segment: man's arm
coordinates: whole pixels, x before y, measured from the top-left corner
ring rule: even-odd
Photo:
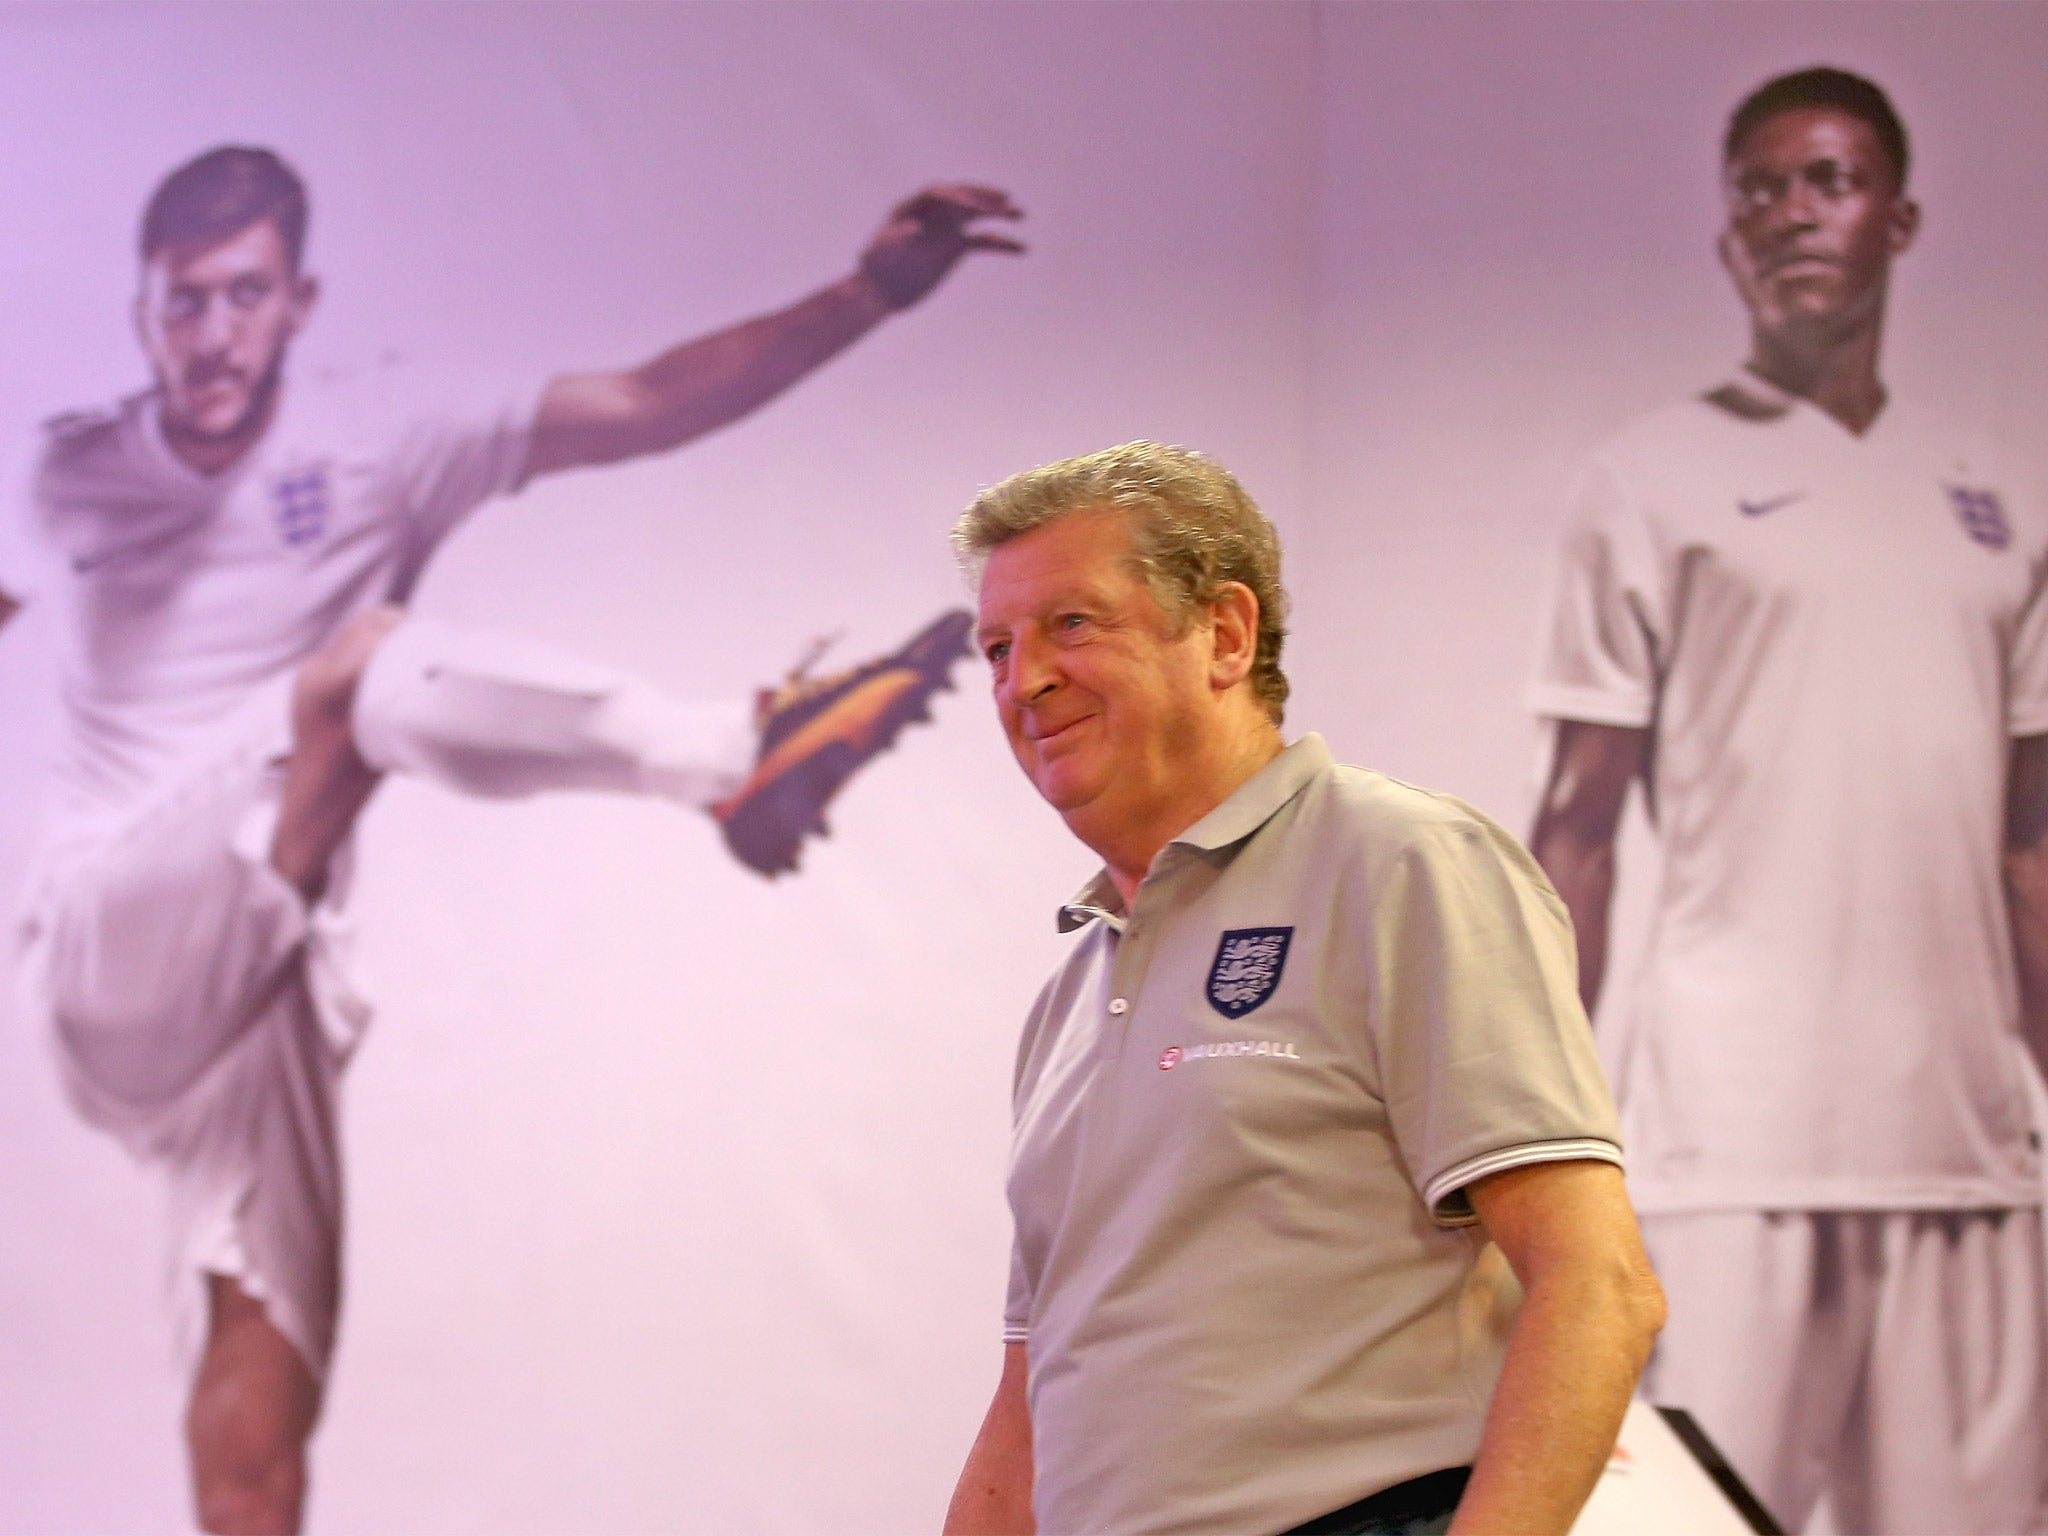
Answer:
[[[1479,1181],[1467,1190],[1483,1224],[1522,1284],[1524,1297],[1485,1424],[1474,1472],[1451,1529],[1454,1536],[1565,1536],[1604,1468],[1666,1306],[1645,1253],[1618,1167],[1603,1162],[1579,1160],[1522,1166]]]
[[[1604,976],[1611,899],[1615,877],[1615,841],[1629,786],[1646,768],[1651,730],[1560,719],[1552,771],[1528,845],[1569,910],[1576,934],[1580,996],[1589,1015],[1593,1012]]]
[[[2048,1073],[2048,734],[2018,738],[2012,746],[2007,785],[2004,874],[2020,997],[2022,1034],[2044,1073]]]
[[[1032,1505],[1033,1451],[1026,1389],[1028,1370],[1026,1345],[1006,1342],[1002,1374],[993,1400],[968,1456],[946,1514],[943,1536],[1032,1536],[1036,1529]]]
[[[546,386],[536,417],[526,469],[528,477],[670,449],[746,416],[818,368],[891,314],[924,298],[969,251],[1022,252],[1019,241],[973,228],[977,220],[1022,216],[1005,193],[993,188],[954,185],[929,188],[898,205],[863,252],[855,273],[782,310],[677,346],[633,369],[559,376]]]

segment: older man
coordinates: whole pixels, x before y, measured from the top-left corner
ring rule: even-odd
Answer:
[[[1010,1196],[1017,1227],[1001,1380],[948,1512],[948,1532],[1565,1532],[1598,1474],[1663,1311],[1621,1182],[1614,1116],[1576,995],[1571,931],[1560,904],[1522,848],[1469,806],[1333,760],[1317,736],[1282,743],[1284,603],[1274,531],[1231,475],[1196,453],[1141,442],[1020,474],[978,498],[954,533],[980,594],[979,635],[1010,747],[1035,787],[1106,866],[1060,914],[1083,937],[1037,1001],[1019,1051]]]

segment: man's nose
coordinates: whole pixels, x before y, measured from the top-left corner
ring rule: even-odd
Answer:
[[[1794,177],[1785,192],[1775,200],[1770,209],[1769,225],[1774,234],[1789,230],[1802,231],[1815,227],[1819,221],[1821,193],[1802,177]]]
[[[1033,638],[1021,635],[1013,638],[1006,680],[1006,690],[1014,703],[1022,705],[1038,701],[1058,686],[1058,673],[1049,648]]]
[[[211,350],[225,347],[233,338],[237,329],[236,318],[231,305],[224,294],[210,294],[205,297],[200,306],[193,329],[194,339],[201,348]]]

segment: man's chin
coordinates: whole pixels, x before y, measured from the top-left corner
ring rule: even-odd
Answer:
[[[1765,336],[1774,338],[1782,345],[1798,348],[1830,345],[1858,329],[1854,310],[1837,295],[1806,292],[1792,295],[1767,307],[1757,315],[1758,329]]]
[[[163,423],[166,435],[183,441],[212,445],[233,443],[248,436],[257,413],[256,402],[246,397],[236,402],[194,411],[184,410],[164,413]]]
[[[1779,325],[1809,325],[1824,324],[1834,319],[1851,304],[1840,272],[1830,268],[1811,268],[1788,273],[1771,281],[1768,287],[1767,312]]]
[[[1052,763],[1038,765],[1030,775],[1041,798],[1058,813],[1065,816],[1084,809],[1100,795],[1102,786],[1095,778],[1077,771],[1076,765],[1056,761]]]

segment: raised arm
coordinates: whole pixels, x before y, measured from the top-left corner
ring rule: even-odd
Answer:
[[[2044,1073],[2048,1073],[2048,735],[2033,735],[2014,741],[2008,771],[2004,871],[2021,1006],[2022,1033]]]
[[[620,371],[564,375],[549,382],[539,406],[527,466],[528,477],[670,449],[744,417],[820,367],[892,313],[922,300],[969,251],[1022,252],[1019,241],[978,228],[979,221],[1022,217],[1005,193],[992,187],[953,185],[927,188],[897,206],[862,253],[855,273],[783,309],[676,346],[638,366]]]
[[[1615,877],[1615,840],[1630,783],[1645,772],[1651,739],[1650,730],[1560,719],[1551,773],[1530,839],[1530,849],[1564,901],[1575,927],[1580,995],[1589,1015],[1593,1012],[1604,976],[1611,900]]]
[[[1034,1460],[1026,1387],[1028,1372],[1026,1345],[1006,1342],[1003,1367],[995,1396],[965,1463],[945,1517],[943,1536],[1032,1536],[1036,1529],[1032,1503]]]
[[[1665,1311],[1664,1297],[1644,1251],[1618,1167],[1584,1159],[1509,1168],[1468,1188],[1474,1209],[1525,1289],[1504,1366],[1488,1412],[1472,1477],[1451,1528],[1453,1536],[1565,1536],[1601,1473]]]

